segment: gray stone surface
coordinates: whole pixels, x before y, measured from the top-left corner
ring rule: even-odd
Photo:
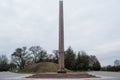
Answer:
[[[27,76],[33,75],[31,74],[21,74],[9,72],[0,72],[0,80],[22,80]],[[25,80],[27,80],[26,78]]]
[[[92,72],[88,72],[89,74],[92,74],[102,78],[100,80],[120,80],[120,72],[104,72],[104,71],[92,71]],[[99,79],[98,80],[99,80]]]
[[[59,71],[57,71],[62,73],[65,72],[64,67],[64,23],[63,10],[63,1],[61,0],[59,2]]]
[[[102,77],[100,78],[93,78],[79,79],[43,79],[46,80],[120,80],[120,72],[87,72],[90,74],[97,75],[98,77]],[[0,80],[44,80],[42,79],[36,79],[24,78],[27,76],[33,75],[31,74],[22,74],[7,72],[0,72]]]

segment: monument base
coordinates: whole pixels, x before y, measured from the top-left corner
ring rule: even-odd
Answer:
[[[66,71],[64,70],[58,70],[57,73],[66,73]]]

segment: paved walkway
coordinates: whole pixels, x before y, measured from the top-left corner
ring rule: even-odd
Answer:
[[[98,77],[102,77],[100,78],[89,78],[75,79],[43,79],[46,80],[120,80],[120,72],[87,72],[90,74],[97,75]],[[8,72],[0,72],[0,80],[44,80],[42,79],[36,79],[24,78],[24,77],[32,75],[33,74],[20,74]]]
[[[95,75],[97,76],[102,78],[99,80],[120,80],[120,72],[110,72],[98,71],[94,71],[90,72],[87,73]]]

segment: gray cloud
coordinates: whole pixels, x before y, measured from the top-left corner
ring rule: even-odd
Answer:
[[[120,12],[119,10],[120,4],[119,6],[120,2],[119,0],[64,0],[64,8],[65,28],[65,49],[66,49],[71,45],[75,51],[84,50],[89,54],[96,55],[99,59],[101,61],[102,65],[113,64],[114,59],[120,59],[120,54],[119,56],[120,50],[119,51],[120,43],[120,36],[119,38],[120,32],[120,15],[119,17]],[[58,47],[58,17],[59,19],[58,13],[59,9],[58,0],[0,0],[0,54],[5,54],[5,53],[10,55],[13,52],[15,48],[25,46],[39,45],[46,49],[49,53],[50,53]]]

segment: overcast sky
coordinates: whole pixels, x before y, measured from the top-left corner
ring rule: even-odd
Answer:
[[[67,49],[70,45],[75,51],[79,51],[83,50],[87,52],[87,54],[92,55],[96,55],[97,57],[100,61],[102,65],[106,65],[110,64],[113,65],[115,59],[120,59],[120,0],[64,0],[64,5],[65,35],[65,49]],[[6,54],[9,56],[16,48],[25,46],[30,47],[30,46],[39,45],[49,52],[47,53],[52,53],[53,50],[57,50],[58,48],[58,35],[59,5],[59,0],[0,0],[0,54]]]

